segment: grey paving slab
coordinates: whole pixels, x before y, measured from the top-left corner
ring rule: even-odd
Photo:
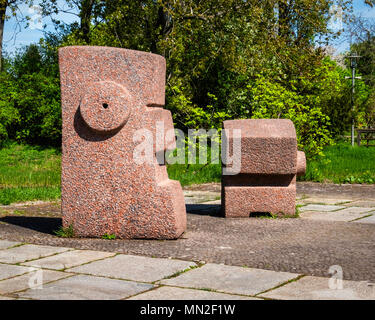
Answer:
[[[257,298],[227,294],[209,291],[189,289],[184,288],[168,287],[164,286],[159,288],[137,295],[128,299],[129,300],[260,300]]]
[[[60,270],[77,266],[90,262],[110,257],[115,255],[116,253],[86,250],[76,250],[72,251],[69,251],[48,257],[36,260],[30,261],[21,265],[39,267],[43,268],[50,269]]]
[[[115,300],[122,299],[153,288],[153,285],[121,280],[99,277],[83,275],[77,275],[44,285],[42,289],[30,289],[24,292],[18,293],[18,296],[22,298],[29,298],[39,300]]]
[[[295,282],[292,282],[281,287],[261,295],[260,296],[268,298],[286,300],[360,300],[364,299],[367,300],[375,300],[375,284],[371,284],[365,281],[358,282],[354,281],[342,281],[342,289],[337,289],[337,282],[331,289],[329,284],[330,278],[325,278],[306,276]]]
[[[17,276],[25,273],[30,272],[30,268],[21,266],[9,265],[4,264],[0,264],[0,280],[1,280]]]
[[[355,221],[353,222],[356,223],[362,223],[371,224],[375,224],[375,214],[372,215]]]
[[[249,295],[254,295],[279,285],[285,282],[298,277],[298,274],[287,273],[256,269],[214,264],[206,264],[203,267],[191,270],[178,276],[178,277],[161,281],[162,284],[173,286],[203,289],[210,289],[227,293]]]
[[[37,286],[44,285],[49,282],[54,281],[65,278],[71,276],[71,274],[60,272],[48,270],[43,270],[36,272],[32,272],[19,276],[9,279],[0,281],[0,294],[5,294],[19,291],[28,289],[32,286]],[[38,278],[35,277],[38,276]]]
[[[355,201],[345,205],[350,206],[363,207],[370,208],[374,208],[375,211],[375,201],[371,200],[357,200],[359,201]]]
[[[14,298],[4,296],[0,296],[0,300],[17,300]]]
[[[353,207],[349,207],[342,210],[331,212],[327,212],[309,211],[301,213],[301,218],[313,220],[332,221],[349,222],[369,215],[368,208]]]
[[[339,213],[346,214],[356,214],[361,213],[359,214],[373,212],[375,211],[375,208],[371,208],[361,207],[352,206],[345,209],[338,211]]]
[[[312,211],[329,212],[334,211],[346,208],[345,206],[331,205],[312,204],[308,204],[308,205],[301,207],[300,210],[301,212],[308,211]]]
[[[313,204],[332,205],[339,205],[343,204],[347,205],[351,203],[352,203],[353,199],[343,199],[331,198],[311,197],[312,198],[307,198],[300,200],[302,202],[306,204]]]
[[[72,249],[61,247],[44,246],[38,245],[32,245],[28,244],[17,247],[5,250],[0,250],[0,262],[9,263],[17,263],[26,262],[26,261],[40,258],[67,251]]]
[[[20,243],[22,242],[17,242],[5,240],[0,240],[0,250],[5,249],[7,249],[14,246],[22,244]]]
[[[82,273],[94,275],[111,277],[121,279],[131,280],[145,282],[153,282],[159,280],[196,265],[194,262],[175,260],[170,259],[152,258],[139,256],[125,255],[117,255],[117,256],[103,260],[94,262],[81,266],[65,270],[69,272]]]
[[[184,193],[185,199],[185,203],[188,204],[194,204],[203,203],[205,202],[217,200],[218,197],[220,197],[220,192],[200,191],[193,191],[185,190]]]

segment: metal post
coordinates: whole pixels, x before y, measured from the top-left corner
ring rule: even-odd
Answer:
[[[351,141],[353,147],[354,145],[354,140],[355,128],[354,111],[354,106],[355,88],[355,63],[352,63],[352,99],[351,97],[352,105],[352,120],[351,137]],[[354,62],[353,59],[352,61]]]
[[[361,79],[361,77],[357,77],[355,76],[356,72],[356,68],[357,58],[361,57],[354,53],[346,58],[350,58],[350,62],[352,71],[352,78],[351,76],[352,82],[352,91],[351,98],[352,116],[351,135],[351,143],[353,147],[355,143],[355,125],[354,112],[355,108],[354,104],[355,90],[355,80],[357,79]],[[345,78],[350,79],[350,76]]]

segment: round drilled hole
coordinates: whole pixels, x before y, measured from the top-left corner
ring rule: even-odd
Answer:
[[[103,108],[106,109],[110,106],[106,103],[103,103]]]

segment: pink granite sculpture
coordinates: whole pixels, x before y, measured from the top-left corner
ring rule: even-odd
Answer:
[[[117,48],[86,47],[64,47],[59,50],[59,59],[61,83],[63,129],[62,154],[62,210],[64,227],[72,226],[76,237],[100,237],[106,234],[115,235],[120,238],[176,239],[183,233],[186,227],[186,212],[182,189],[179,181],[169,180],[165,166],[158,163],[155,156],[156,152],[165,152],[166,146],[159,150],[154,148],[153,159],[150,163],[136,164],[133,157],[134,149],[139,142],[134,142],[134,133],[140,129],[147,129],[155,135],[157,121],[163,121],[165,130],[173,128],[171,113],[163,108],[165,97],[165,58],[154,54]]]
[[[241,151],[238,155],[241,164],[239,173],[234,175],[222,175],[222,209],[226,217],[248,217],[256,213],[270,213],[278,215],[295,215],[296,183],[296,176],[304,174],[306,165],[305,153],[297,151],[296,132],[292,121],[283,119],[250,119],[248,120],[241,120],[225,121],[223,126],[229,149],[232,150],[234,139],[240,139],[233,136],[234,129],[240,129],[241,135]],[[224,157],[223,169],[229,169],[231,165]]]

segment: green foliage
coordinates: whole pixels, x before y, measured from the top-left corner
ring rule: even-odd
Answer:
[[[260,77],[255,83],[253,87],[250,87],[253,118],[284,118],[292,120],[296,127],[299,150],[305,150],[307,157],[312,157],[321,154],[323,146],[332,142],[329,130],[328,131],[329,117],[322,113],[320,106],[314,102],[314,97],[300,95],[296,92],[283,87],[279,83],[274,83],[262,77]]]
[[[74,238],[74,230],[72,225],[68,225],[70,226],[65,228],[61,226],[58,230],[54,231],[55,235],[62,238]]]
[[[110,240],[114,240],[116,239],[116,235],[114,234],[109,234],[108,233],[104,234],[101,238],[103,239]]]
[[[0,147],[10,138],[9,136],[12,132],[14,126],[20,123],[20,115],[18,110],[15,106],[14,101],[14,97],[17,92],[14,82],[8,73],[2,72],[0,75]]]
[[[59,79],[57,71],[51,64],[57,65],[57,61],[46,47],[34,45],[30,45],[17,53],[7,71],[0,74],[0,140],[4,142],[6,139],[10,139],[31,144],[60,146],[61,141],[61,116]]]
[[[324,146],[333,142],[331,138],[341,134],[348,129],[352,117],[350,99],[350,82],[344,79],[348,72],[329,59],[317,45],[326,45],[328,39],[336,35],[328,28],[333,0],[301,0],[291,1],[269,0],[214,0],[208,1],[144,0],[140,1],[126,0],[81,0],[77,1],[65,0],[67,7],[77,11],[79,21],[68,25],[53,18],[58,32],[46,35],[39,45],[32,45],[19,52],[11,61],[1,79],[0,88],[0,140],[4,141],[8,139],[35,144],[59,146],[61,138],[61,118],[57,50],[60,46],[73,45],[89,45],[112,46],[145,51],[163,55],[167,61],[166,108],[172,111],[176,127],[183,130],[201,128],[221,128],[223,120],[241,118],[289,118],[296,124],[299,147],[306,151],[308,157],[312,158],[320,154]],[[358,80],[355,115],[360,126],[366,126],[375,114],[374,104],[375,96],[369,93],[369,84]],[[43,14],[52,16],[60,11],[56,1],[42,0]],[[346,14],[350,12],[352,0],[339,0]]]

